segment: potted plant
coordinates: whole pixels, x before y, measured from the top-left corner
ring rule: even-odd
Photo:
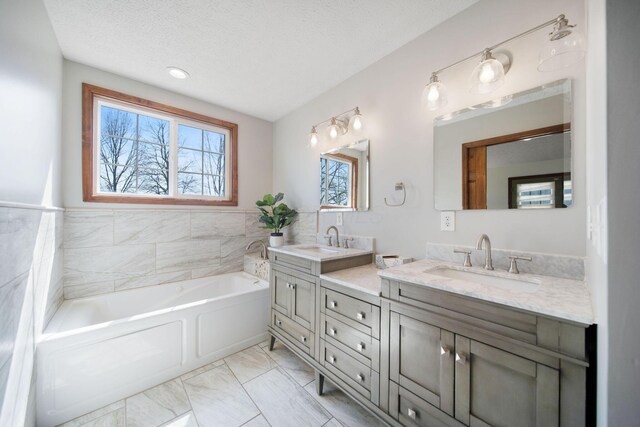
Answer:
[[[262,228],[272,230],[270,237],[270,246],[275,247],[284,245],[284,238],[281,230],[292,223],[297,215],[297,211],[288,207],[285,203],[279,203],[284,197],[284,193],[279,193],[274,196],[270,194],[264,195],[263,199],[256,201],[256,205],[261,212],[261,216],[259,218],[259,222],[263,224]],[[270,212],[266,209],[270,207]]]

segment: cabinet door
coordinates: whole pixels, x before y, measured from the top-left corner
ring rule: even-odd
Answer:
[[[557,426],[559,422],[559,371],[555,369],[478,342],[456,334],[455,342],[456,358],[455,369],[455,416],[460,422],[472,426],[516,427],[541,426],[550,427]]]
[[[316,283],[298,277],[288,276],[291,282],[292,300],[292,305],[291,318],[299,324],[310,330],[315,330],[315,296]]]
[[[432,405],[453,417],[453,401],[454,365],[453,358],[454,334],[450,332],[416,319],[394,312],[390,312],[390,378],[403,388],[411,392]]]
[[[271,277],[272,281],[271,286],[271,300],[272,308],[277,311],[288,317],[291,317],[291,289],[293,285],[291,282],[291,277],[288,275],[274,269]]]

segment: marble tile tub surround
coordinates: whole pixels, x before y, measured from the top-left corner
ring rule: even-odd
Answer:
[[[70,299],[214,275],[243,270],[245,247],[251,240],[260,239],[266,240],[269,232],[259,227],[257,211],[226,211],[139,209],[120,210],[116,209],[68,209],[64,216],[64,298]]]
[[[62,302],[62,243],[63,226],[62,209],[0,202],[0,409],[0,425],[22,425],[25,419],[30,387],[34,377],[35,344],[43,330]]]
[[[518,261],[518,268],[521,273],[526,273],[577,280],[584,280],[585,274],[585,260],[581,257],[530,252],[524,252],[492,248],[492,254],[493,264],[496,269],[509,270],[509,256],[520,256],[531,257],[533,261]],[[471,261],[473,266],[484,266],[484,250],[475,250],[475,246],[455,245],[427,243],[426,250],[427,258],[462,264],[464,260],[464,254],[453,253],[453,249],[466,249],[471,250]]]
[[[148,427],[163,426],[183,427],[230,426],[316,426],[375,427],[385,425],[329,383],[325,382],[325,393],[321,396],[316,396],[313,369],[277,341],[273,351],[268,351],[268,341],[212,363],[135,395],[102,408],[68,422],[62,427],[99,426],[107,427],[132,426]]]

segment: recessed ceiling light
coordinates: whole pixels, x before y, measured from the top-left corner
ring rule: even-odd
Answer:
[[[189,77],[189,73],[182,69],[175,67],[167,67],[167,70],[169,74],[173,77],[177,79],[185,79]]]

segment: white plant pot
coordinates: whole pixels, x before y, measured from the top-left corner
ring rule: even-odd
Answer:
[[[272,233],[269,239],[269,243],[271,247],[279,247],[284,245],[284,237],[282,233]]]

